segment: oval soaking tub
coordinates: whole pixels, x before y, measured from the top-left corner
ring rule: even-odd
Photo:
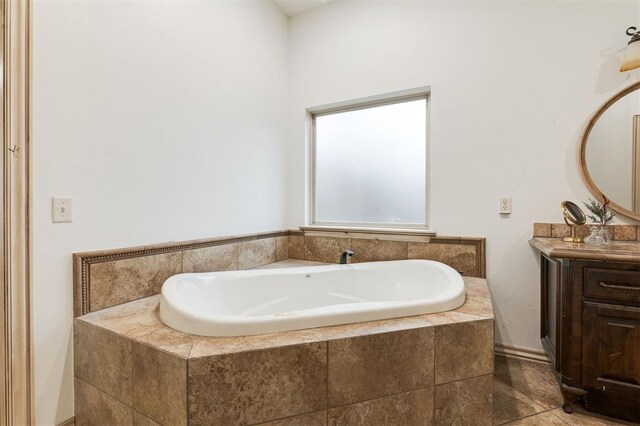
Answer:
[[[277,269],[179,274],[171,277],[163,283],[160,307],[160,317],[165,324],[180,331],[203,336],[242,336],[400,317],[447,311],[461,306],[465,300],[464,282],[459,273],[443,263],[426,260],[401,260],[343,265],[310,266]]]

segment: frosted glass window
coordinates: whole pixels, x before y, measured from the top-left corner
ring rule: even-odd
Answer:
[[[354,110],[315,116],[315,222],[393,224],[426,225],[426,158],[427,98]]]

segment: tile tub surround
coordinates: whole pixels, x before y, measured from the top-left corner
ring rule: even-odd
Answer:
[[[340,254],[344,249],[349,248],[353,250],[354,254],[351,259],[351,263],[378,261],[412,259],[421,259],[436,260],[449,265],[465,276],[485,278],[486,274],[485,253],[485,239],[470,237],[414,237],[403,235],[380,235],[374,236],[343,232],[323,232],[319,234],[311,232],[307,233],[300,231],[289,231],[288,258],[333,263],[337,262]]]
[[[288,230],[263,233],[152,245],[81,253],[73,253],[74,281],[74,317],[160,293],[162,285],[166,279],[175,274],[189,272],[210,272],[232,270],[249,269],[288,258]]]
[[[159,295],[100,310],[75,319],[74,355],[76,383],[77,424],[100,424],[100,418],[124,419],[121,424],[130,424],[138,416],[155,424],[188,425],[223,424],[318,425],[381,424],[389,425],[460,424],[490,425],[492,397],[494,315],[486,280],[466,277],[467,302],[454,311],[410,317],[245,337],[200,337],[173,330],[161,323],[157,314]],[[287,260],[281,266],[309,263]]]
[[[399,234],[374,235],[339,232],[325,232],[323,236],[307,234],[301,231],[285,230],[255,234],[208,239],[74,254],[74,317],[157,294],[165,280],[176,273],[207,272],[250,269],[289,259],[331,263],[337,263],[342,251],[351,247],[355,253],[351,261],[358,262],[411,259],[424,259],[437,260],[449,265],[468,277],[485,277],[485,240],[481,238],[410,236]]]

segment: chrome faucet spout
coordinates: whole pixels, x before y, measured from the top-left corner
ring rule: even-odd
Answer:
[[[348,257],[349,257],[353,256],[354,252],[353,251],[349,249],[345,249],[342,253],[340,259],[340,264],[347,264],[348,262]]]

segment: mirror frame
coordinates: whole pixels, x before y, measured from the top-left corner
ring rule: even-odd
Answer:
[[[584,131],[579,144],[578,151],[578,166],[580,174],[585,185],[598,202],[604,203],[603,193],[596,185],[588,171],[586,163],[586,148],[589,136],[598,119],[614,104],[623,97],[637,90],[640,90],[640,81],[625,88],[606,101],[590,119]],[[610,200],[609,208],[619,214],[630,218],[640,222],[640,213],[636,213],[623,207],[612,200]]]

